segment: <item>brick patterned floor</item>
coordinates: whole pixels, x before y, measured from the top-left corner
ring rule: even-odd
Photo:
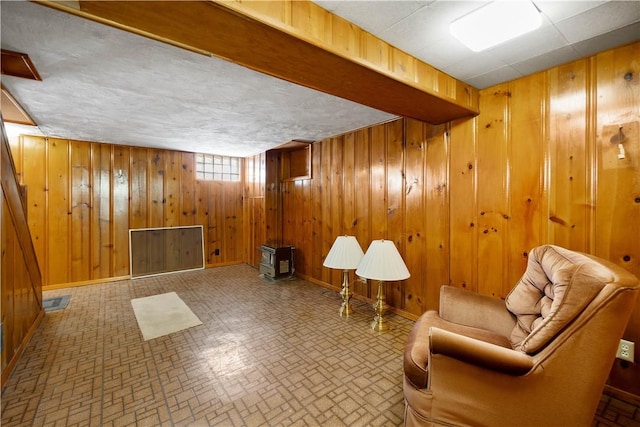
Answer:
[[[403,424],[402,353],[412,322],[395,315],[389,315],[391,330],[386,333],[375,333],[368,328],[373,315],[371,307],[363,302],[354,301],[355,314],[347,319],[338,317],[340,298],[337,293],[298,279],[270,282],[260,277],[255,269],[245,265],[239,265],[178,274],[44,292],[46,297],[71,294],[68,308],[46,315],[2,391],[2,426],[13,426],[397,426]],[[204,324],[150,341],[143,341],[130,303],[130,299],[175,291]],[[640,409],[604,395],[593,426],[621,425],[640,426]]]

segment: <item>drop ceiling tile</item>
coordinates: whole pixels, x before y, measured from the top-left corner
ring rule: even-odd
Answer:
[[[604,4],[567,19],[561,21],[557,23],[557,27],[560,31],[570,43],[575,43],[592,38],[596,36],[640,21],[640,1],[611,1]]]
[[[568,43],[561,33],[553,26],[544,27],[501,44],[489,50],[492,54],[507,63],[514,63],[523,61],[529,58],[539,56],[545,53],[559,49],[568,45]]]
[[[377,34],[387,29],[408,16],[417,10],[428,5],[430,1],[411,0],[407,1],[348,1],[316,0],[314,3],[355,24],[373,34]]]
[[[507,65],[491,71],[465,80],[466,82],[479,89],[482,89],[493,86],[502,82],[510,81],[522,77],[522,74],[512,67]]]
[[[557,22],[569,18],[599,6],[610,0],[598,1],[593,0],[583,1],[560,1],[554,0],[552,1],[534,1],[537,8],[553,22]]]
[[[456,19],[479,7],[483,2],[464,1],[448,2],[437,1],[426,7],[421,8],[386,30],[380,33],[379,36],[393,45],[398,47],[410,53],[419,51],[428,45],[446,38],[453,38],[449,32],[449,24]]]
[[[476,53],[468,59],[463,60],[459,62],[443,68],[442,70],[448,74],[457,76],[461,79],[466,81],[470,78],[500,69],[508,64],[492,55],[491,53],[485,51]]]
[[[551,68],[555,66],[573,61],[579,59],[581,56],[570,46],[565,46],[560,48],[550,51],[538,56],[529,58],[520,62],[511,64],[512,67],[524,75],[528,75]]]
[[[438,69],[443,70],[447,67],[465,60],[470,58],[471,51],[465,46],[453,37],[449,37],[435,41],[425,46],[421,49],[413,53],[417,58]]]
[[[578,52],[581,57],[592,55],[602,51],[634,42],[640,39],[640,22],[635,23],[608,33],[573,44],[573,48]]]

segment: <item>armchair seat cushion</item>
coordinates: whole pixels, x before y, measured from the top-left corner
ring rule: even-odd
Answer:
[[[512,348],[509,338],[494,332],[458,324],[452,323],[442,319],[436,311],[427,311],[418,319],[410,332],[405,350],[403,363],[404,371],[407,380],[411,382],[416,388],[426,388],[428,380],[429,332],[430,327],[435,327],[471,338],[476,339],[510,349]]]

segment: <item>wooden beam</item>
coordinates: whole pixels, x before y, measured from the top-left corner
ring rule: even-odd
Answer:
[[[378,39],[365,31],[308,1],[283,0],[265,2],[162,1],[49,1],[36,1],[48,6],[202,54],[220,57],[263,73],[384,111],[437,124],[478,114],[478,93],[476,89],[456,80]]]

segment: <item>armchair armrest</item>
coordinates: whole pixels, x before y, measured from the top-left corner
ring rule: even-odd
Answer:
[[[532,357],[524,353],[508,348],[485,342],[454,333],[433,326],[429,330],[430,347],[430,354],[440,354],[460,360],[464,362],[506,374],[518,376],[523,375],[531,370],[534,364]]]
[[[445,320],[454,323],[492,331],[506,337],[509,337],[516,323],[516,319],[507,309],[503,300],[478,294],[473,292],[451,286],[442,286],[440,290],[439,316]]]

